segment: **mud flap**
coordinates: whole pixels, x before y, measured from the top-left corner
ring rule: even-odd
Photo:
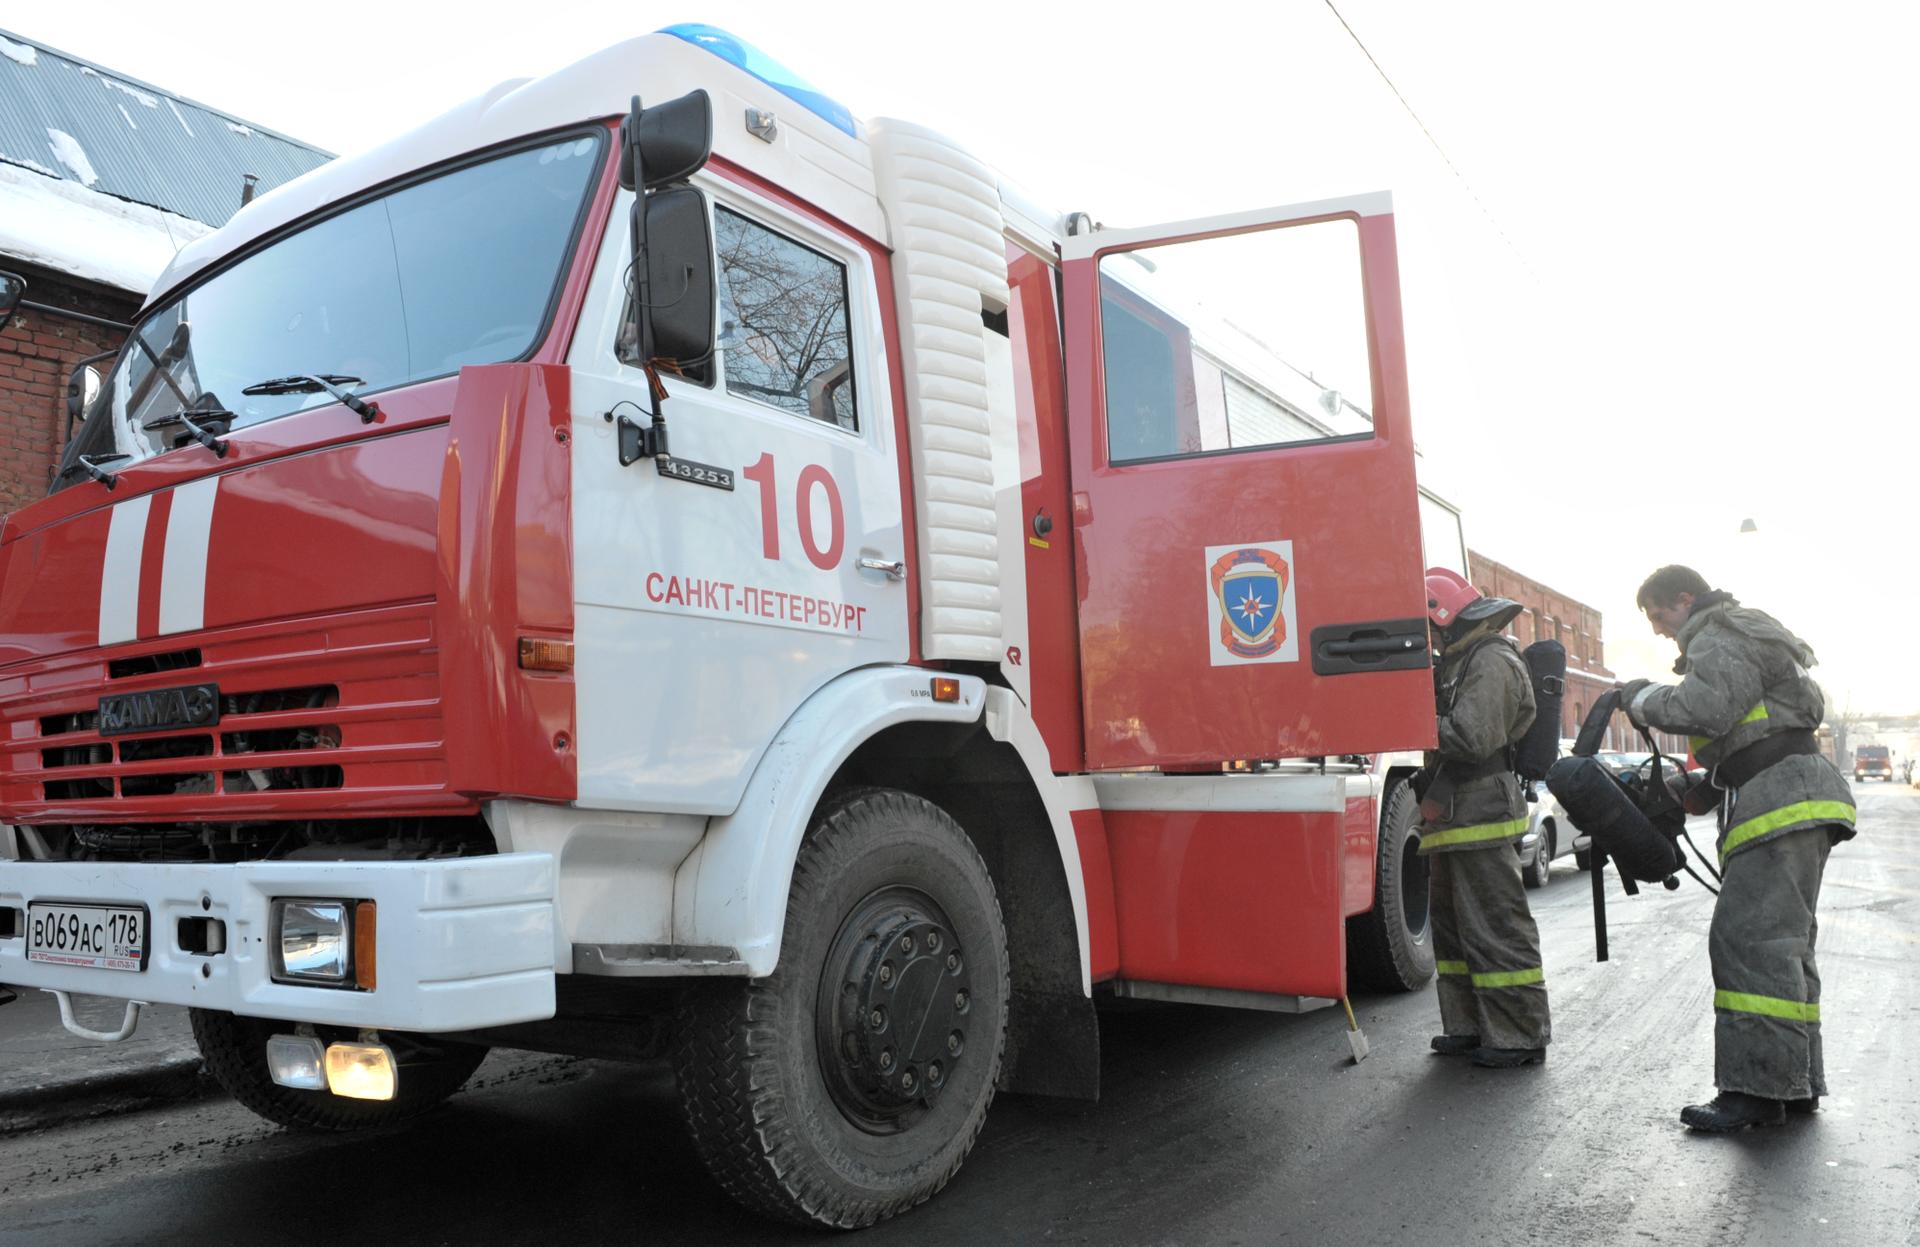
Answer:
[[[1010,1023],[998,1086],[1003,1092],[1092,1101],[1099,1097],[1100,1050],[1098,1022],[1093,1001],[1083,995],[1015,989],[1010,994]]]

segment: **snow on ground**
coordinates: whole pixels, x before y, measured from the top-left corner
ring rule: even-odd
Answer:
[[[94,192],[72,182],[0,162],[0,255],[144,295],[181,245],[213,232],[201,222]]]

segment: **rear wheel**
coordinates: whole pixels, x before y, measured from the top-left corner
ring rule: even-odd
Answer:
[[[778,967],[765,979],[696,985],[677,1018],[675,1053],[682,1105],[696,1149],[720,1185],[755,1212],[800,1224],[845,1228],[868,1225],[917,1205],[939,1191],[960,1167],[985,1119],[999,1075],[1008,1012],[1009,961],[1001,913],[991,878],[967,834],[939,808],[915,795],[867,789],[839,799],[819,819],[796,861]]]
[[[1377,846],[1375,900],[1372,911],[1347,918],[1349,980],[1353,986],[1376,991],[1413,991],[1422,987],[1434,976],[1435,962],[1430,936],[1429,863],[1418,854],[1419,838],[1416,832],[1417,805],[1410,785],[1402,779],[1390,782],[1384,799]]]
[[[275,1034],[294,1033],[295,1024],[198,1009],[190,1010],[191,1028],[210,1074],[244,1107],[283,1127],[320,1131],[350,1131],[390,1125],[421,1114],[457,1092],[487,1056],[487,1046],[442,1041],[433,1036],[382,1033],[381,1040],[393,1048],[399,1066],[395,1098],[388,1101],[349,1099],[324,1091],[293,1089],[273,1083],[266,1059],[266,1042]],[[321,1040],[356,1040],[360,1032],[350,1028],[316,1027]]]

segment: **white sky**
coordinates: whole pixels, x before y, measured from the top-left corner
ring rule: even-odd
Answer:
[[[530,11],[337,0],[324,8],[206,0],[58,5],[0,4],[0,26],[342,154],[373,145],[508,77],[542,74],[617,40],[679,21],[710,21],[754,43],[863,116],[901,116],[947,132],[1050,205],[1127,226],[1385,187],[1398,204],[1416,430],[1437,486],[1465,508],[1471,545],[1603,610],[1611,665],[1622,676],[1662,674],[1673,656],[1633,608],[1634,588],[1653,566],[1678,560],[1782,619],[1814,645],[1835,710],[1920,711],[1920,672],[1901,628],[1920,554],[1916,398],[1901,380],[1920,334],[1920,232],[1905,218],[1914,197],[1920,7],[1890,3],[1424,3],[1417,0],[1335,0],[1343,14],[1444,148],[1457,177],[1420,132],[1322,0],[1131,5],[708,2],[698,7],[552,0]]]

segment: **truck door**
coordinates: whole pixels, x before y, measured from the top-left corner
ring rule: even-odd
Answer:
[[[572,350],[579,794],[582,805],[679,813],[731,813],[771,737],[809,695],[845,670],[909,657],[902,491],[874,268],[867,244],[811,214],[708,174],[698,182],[711,198],[718,273],[718,345],[711,363],[665,382],[672,462],[618,463],[616,430],[621,416],[647,423],[645,377],[618,350],[628,255],[624,223],[631,197],[619,196]]]
[[[1391,200],[1378,194],[1138,229],[1096,230],[1069,237],[1062,248],[1076,561],[1079,584],[1087,761],[1090,768],[1209,766],[1224,760],[1337,755],[1429,746],[1434,739],[1421,543]]]

